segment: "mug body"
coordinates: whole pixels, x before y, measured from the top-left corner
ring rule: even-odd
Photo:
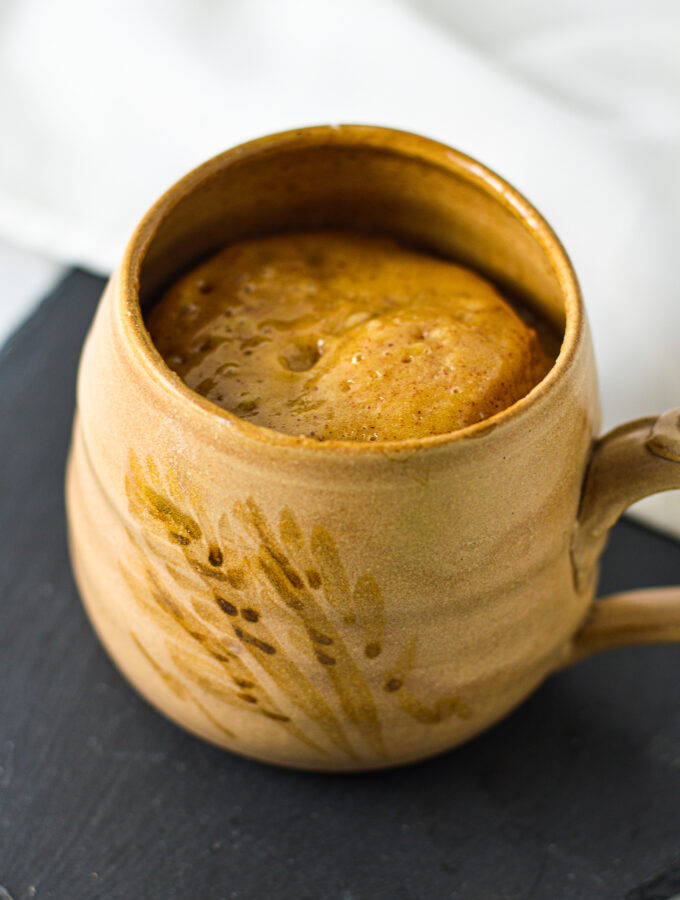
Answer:
[[[148,700],[182,726],[221,746],[268,762],[321,770],[368,769],[404,763],[443,751],[472,737],[510,711],[559,665],[593,598],[594,584],[575,585],[570,544],[587,461],[600,420],[590,337],[573,271],[559,243],[537,212],[506,183],[471,159],[432,141],[388,129],[350,126],[311,128],[261,139],[216,157],[175,185],[144,217],[106,289],[82,354],[67,492],[72,558],[83,601],[99,636],[121,671]],[[459,432],[422,439],[371,444],[331,441],[322,444],[249,424],[192,392],[167,368],[144,329],[143,312],[177,275],[232,240],[291,229],[328,226],[373,229],[470,265],[536,309],[564,334],[560,355],[545,380],[509,409]]]

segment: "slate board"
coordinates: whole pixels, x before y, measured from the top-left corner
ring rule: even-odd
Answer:
[[[51,900],[195,900],[318,900],[532,900],[665,900],[680,893],[680,646],[627,649],[592,659],[552,679],[510,719],[465,747],[429,762],[399,770],[360,776],[309,775],[265,767],[219,751],[180,731],[145,704],[118,675],[95,639],[79,603],[66,551],[62,482],[72,414],[77,356],[103,281],[74,270],[0,352],[0,886],[0,898]],[[680,545],[624,520],[616,528],[604,561],[603,591],[680,581]]]

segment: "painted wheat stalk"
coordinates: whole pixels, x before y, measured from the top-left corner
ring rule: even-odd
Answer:
[[[370,574],[362,574],[352,585],[333,538],[323,527],[317,527],[305,538],[292,511],[284,508],[274,529],[252,498],[239,503],[213,523],[206,514],[197,492],[171,472],[160,473],[151,459],[142,465],[132,453],[126,487],[130,513],[136,527],[129,530],[131,553],[120,566],[139,607],[161,627],[173,671],[154,658],[135,633],[133,639],[156,672],[179,698],[194,704],[226,736],[236,740],[228,710],[232,708],[266,718],[321,755],[337,751],[353,759],[386,754],[378,708],[367,676],[408,715],[425,725],[439,722],[454,714],[465,718],[471,711],[458,696],[427,704],[412,696],[406,683],[417,653],[416,638],[410,639],[388,670],[381,665],[385,635],[384,601],[379,585]],[[267,678],[277,690],[266,690]],[[214,708],[208,709],[204,698],[209,698]]]

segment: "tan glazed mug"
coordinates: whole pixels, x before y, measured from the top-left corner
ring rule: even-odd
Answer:
[[[446,146],[410,134],[366,126],[314,127],[263,138],[217,156],[182,179],[155,204],[137,228],[103,297],[82,355],[67,495],[73,563],[85,605],[100,638],[125,676],[155,706],[190,731],[231,750],[272,763],[320,770],[355,770],[397,765],[444,751],[478,734],[514,708],[551,673],[595,651],[632,643],[680,640],[680,589],[648,590],[595,601],[599,558],[609,529],[628,504],[651,493],[680,486],[680,411],[634,421],[597,440],[599,406],[590,335],[577,282],[568,258],[549,226],[520,194],[485,167]],[[488,420],[449,434],[390,442],[317,441],[272,431],[240,419],[190,390],[164,363],[144,327],[143,313],[164,288],[189,267],[232,240],[317,225],[353,227],[386,233],[467,264],[540,311],[564,336],[561,351],[549,375],[525,397]]]

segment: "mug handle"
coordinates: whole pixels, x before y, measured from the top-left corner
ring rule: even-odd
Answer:
[[[658,416],[639,419],[615,428],[596,442],[586,475],[579,513],[572,540],[572,557],[577,590],[586,590],[598,576],[598,561],[610,529],[629,505],[651,494],[670,489],[680,489],[680,408]],[[567,666],[597,652],[631,644],[680,642],[680,586],[637,590],[612,595],[595,601],[585,622],[569,646],[562,665]]]

